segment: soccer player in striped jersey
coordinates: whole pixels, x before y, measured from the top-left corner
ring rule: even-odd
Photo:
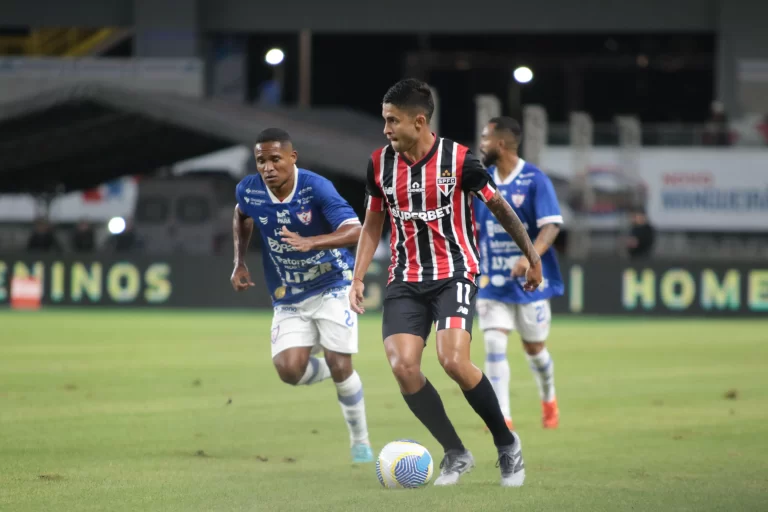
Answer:
[[[476,280],[480,270],[472,198],[480,198],[519,245],[530,262],[526,275],[526,289],[534,290],[541,281],[541,262],[522,224],[509,205],[499,194],[491,177],[467,147],[431,133],[429,123],[435,107],[428,84],[409,78],[392,86],[383,98],[384,132],[391,144],[372,153],[368,168],[366,216],[360,238],[350,297],[351,307],[362,314],[363,279],[378,244],[387,209],[391,219],[391,262],[387,289],[383,307],[383,335],[386,354],[407,405],[442,446],[445,452],[435,485],[453,485],[474,466],[473,456],[465,447],[448,417],[438,392],[421,372],[421,357],[434,323],[438,358],[445,371],[461,388],[466,399],[490,430],[497,448],[502,486],[518,487],[523,484],[525,474],[520,437],[508,429],[490,381],[470,359],[470,344],[477,289]]]

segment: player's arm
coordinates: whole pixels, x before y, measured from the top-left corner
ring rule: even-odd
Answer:
[[[319,206],[325,220],[334,231],[314,236],[303,237],[297,233],[290,232],[284,225],[282,231],[282,240],[301,251],[338,249],[355,245],[359,237],[361,228],[359,219],[347,201],[343,199],[330,181],[323,179],[313,181],[314,199]]]
[[[540,264],[539,254],[535,249],[525,227],[512,208],[501,195],[491,177],[473,154],[469,150],[466,154],[462,171],[462,186],[465,191],[474,193],[476,197],[483,201],[505,230],[513,239],[534,268]]]
[[[350,296],[351,309],[360,315],[365,311],[362,307],[364,285],[363,280],[372,261],[382,235],[383,227],[386,216],[384,194],[375,182],[373,162],[369,160],[368,174],[366,186],[366,216],[359,237],[353,275],[353,281]]]
[[[560,231],[560,226],[564,222],[552,181],[545,175],[541,174],[537,179],[534,191],[534,209],[536,217],[537,226],[540,231],[534,243],[535,249],[539,254],[543,254],[552,246]]]
[[[521,250],[532,266],[537,266],[540,262],[540,257],[523,224],[512,208],[501,195],[497,189],[490,198],[486,201],[486,205],[509,235],[510,235]]]
[[[246,252],[251,238],[254,226],[253,219],[244,213],[240,206],[242,197],[239,185],[236,194],[238,202],[234,209],[232,225],[233,231],[234,253],[234,268],[231,278],[231,283],[236,291],[241,291],[255,285],[252,281],[245,260]]]
[[[290,244],[300,251],[304,252],[312,250],[324,250],[337,249],[352,246],[357,243],[361,230],[361,225],[356,217],[345,224],[341,225],[334,231],[330,233],[308,237],[302,237],[296,233],[291,232],[284,226],[281,233],[283,236],[282,241]]]

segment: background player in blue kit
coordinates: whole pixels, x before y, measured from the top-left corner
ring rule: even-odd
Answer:
[[[528,292],[523,289],[528,262],[516,244],[487,209],[477,205],[476,211],[482,275],[477,303],[479,324],[484,334],[486,353],[485,370],[493,385],[509,427],[513,429],[509,401],[509,386],[510,372],[506,354],[508,335],[511,330],[517,330],[520,334],[525,352],[540,392],[544,428],[557,428],[559,421],[559,412],[555,393],[553,361],[545,345],[550,330],[551,314],[549,298],[563,294],[564,287],[554,249],[551,246],[558,234],[563,220],[552,183],[542,171],[517,156],[522,131],[517,120],[507,117],[499,117],[491,120],[483,131],[481,145],[484,166],[488,167],[501,193],[524,224],[537,252],[542,257],[543,281],[536,291]]]
[[[351,355],[358,351],[358,330],[356,313],[350,309],[348,295],[354,261],[346,247],[356,245],[361,229],[360,222],[354,211],[327,179],[307,170],[296,167],[297,154],[287,132],[273,128],[262,131],[254,148],[258,174],[246,176],[237,186],[233,228],[235,252],[235,267],[231,277],[232,286],[239,292],[254,286],[244,260],[254,225],[258,228],[263,243],[262,262],[267,284],[274,306],[272,329],[272,360],[281,379],[291,385],[310,385],[331,377],[336,385],[338,399],[349,430],[353,462],[369,462],[373,460],[368,434],[362,383],[352,366]],[[324,359],[313,356],[320,350],[324,351]]]

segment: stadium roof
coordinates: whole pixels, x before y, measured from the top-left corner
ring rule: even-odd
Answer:
[[[8,104],[0,105],[0,191],[5,193],[22,192],[62,192],[92,187],[120,176],[148,173],[164,166],[239,144],[250,146],[260,130],[269,127],[281,127],[290,133],[299,152],[301,166],[340,174],[364,180],[369,154],[384,141],[379,123],[367,116],[338,109],[303,110],[285,109],[265,109],[210,100],[123,89],[115,86],[88,84],[55,89]]]

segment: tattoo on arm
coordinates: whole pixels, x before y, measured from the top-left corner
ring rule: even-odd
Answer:
[[[539,255],[543,254],[552,246],[560,231],[559,225],[555,224],[547,224],[542,227],[534,243],[534,248]]]
[[[251,237],[254,225],[253,219],[243,214],[236,205],[233,216],[233,234],[235,258],[234,261],[236,265],[245,263],[245,256]]]
[[[529,261],[533,265],[537,264],[540,260],[539,255],[536,251],[524,226],[512,208],[497,190],[494,195],[486,204],[505,230],[513,239]]]

